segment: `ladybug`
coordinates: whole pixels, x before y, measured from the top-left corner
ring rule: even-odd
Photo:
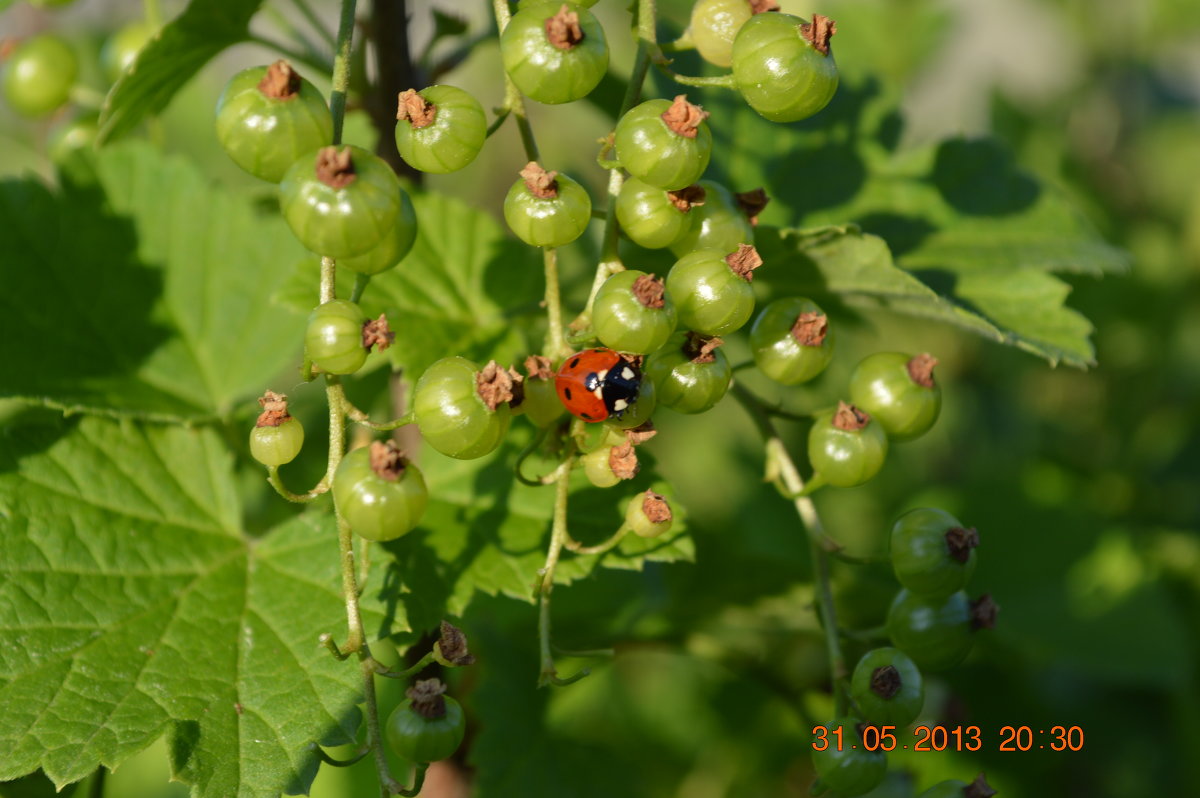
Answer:
[[[597,422],[620,417],[638,398],[642,376],[638,366],[612,349],[596,348],[582,351],[569,356],[556,374],[555,385],[560,399],[569,412],[585,421]]]

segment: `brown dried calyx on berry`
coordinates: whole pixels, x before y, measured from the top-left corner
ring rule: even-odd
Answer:
[[[398,445],[392,439],[385,442],[375,441],[370,444],[368,455],[369,464],[373,472],[382,479],[392,482],[398,481],[402,477],[407,465],[407,460]]]
[[[544,28],[548,40],[552,45],[561,50],[570,50],[585,39],[585,35],[580,25],[578,13],[570,10],[568,5],[564,3],[555,15],[546,19],[544,24]]]
[[[377,347],[377,351],[383,351],[390,347],[395,337],[395,333],[391,331],[385,315],[381,314],[378,319],[368,321],[363,325],[362,338],[363,348],[370,350],[373,346]]]
[[[476,658],[468,652],[467,637],[461,630],[443,619],[440,626],[440,639],[434,643],[434,658],[443,665],[452,666],[467,666],[475,663]]]
[[[437,678],[424,680],[419,680],[411,687],[407,689],[405,694],[411,701],[413,710],[425,719],[431,720],[444,717],[446,713],[444,695],[447,686]]]
[[[914,383],[926,388],[933,388],[935,384],[933,370],[939,361],[929,353],[922,353],[910,359],[907,364],[907,372]]]
[[[535,161],[530,161],[519,173],[524,180],[526,188],[536,197],[543,199],[552,199],[558,197],[557,171],[547,171]]]
[[[513,397],[509,401],[510,407],[515,408],[519,406],[523,403],[525,396],[524,378],[514,367],[510,367],[505,369],[512,381],[512,391]]]
[[[828,330],[827,317],[823,313],[811,311],[805,311],[798,316],[792,327],[791,333],[794,339],[800,344],[804,346],[816,347],[821,345],[827,336]]]
[[[735,193],[735,198],[740,210],[747,218],[753,227],[758,225],[758,216],[770,202],[764,188],[760,187],[749,191]]]
[[[837,30],[835,21],[823,15],[814,14],[811,23],[805,23],[800,26],[801,36],[819,52],[823,55],[829,55],[830,49],[829,43],[832,36],[836,34]]]
[[[266,391],[263,396],[259,398],[258,402],[263,409],[256,421],[256,427],[277,427],[292,418],[289,414],[287,396],[270,391]]]
[[[433,123],[436,117],[437,107],[429,102],[414,89],[409,89],[399,93],[398,100],[397,120],[406,121],[415,129],[423,128]]]
[[[692,139],[696,138],[698,128],[710,114],[698,106],[688,102],[685,95],[681,94],[675,97],[670,107],[661,114],[661,118],[669,129],[676,134]]]
[[[891,699],[898,693],[902,686],[902,679],[897,669],[891,665],[887,665],[875,669],[872,673],[870,684],[870,690],[883,699]]]
[[[984,594],[977,599],[971,602],[970,616],[972,629],[977,630],[994,628],[999,609],[999,605],[995,602],[989,594]]]
[[[524,366],[530,380],[548,380],[553,378],[554,374],[552,361],[548,358],[540,355],[531,355],[524,361]]]
[[[704,205],[706,200],[706,190],[698,184],[693,184],[684,188],[666,192],[668,199],[675,208],[684,213],[688,213],[694,207]]]
[[[258,90],[265,96],[269,98],[287,101],[297,96],[301,87],[301,78],[286,60],[280,59],[269,66],[264,76],[257,86]]]
[[[752,15],[768,12],[776,12],[780,10],[779,4],[773,0],[750,0],[750,4]]]
[[[336,146],[328,146],[318,150],[315,168],[316,177],[324,184],[335,189],[343,188],[354,182],[356,175],[351,156],[351,149],[347,146],[340,149]]]
[[[662,279],[650,274],[643,274],[635,280],[631,287],[632,293],[645,307],[659,309],[664,307],[665,286]]]
[[[660,523],[671,521],[673,517],[671,509],[666,497],[649,490],[647,490],[642,505],[643,512],[652,523]]]
[[[871,421],[869,414],[853,405],[840,400],[832,419],[832,426],[845,431],[855,431],[865,428]]]
[[[980,771],[975,778],[972,783],[964,788],[963,793],[964,798],[991,798],[997,794],[997,791],[992,788],[986,781],[984,773]]]
[[[735,252],[729,254],[724,259],[734,273],[748,282],[752,282],[754,270],[762,266],[763,261],[754,246],[742,243]]]
[[[609,454],[609,465],[614,475],[623,480],[631,479],[639,473],[640,467],[633,445],[628,442],[612,447]]]
[[[647,420],[637,427],[625,430],[626,438],[629,443],[635,446],[639,445],[652,438],[658,433],[651,420]]]
[[[476,374],[476,380],[477,392],[489,410],[494,410],[501,404],[512,401],[514,397],[513,390],[514,381],[510,372],[500,367],[494,359]]]
[[[705,337],[693,331],[688,331],[682,352],[694,363],[710,363],[716,361],[715,350],[724,344],[723,339],[716,337]]]
[[[953,527],[944,534],[949,554],[956,562],[964,563],[968,561],[971,551],[980,544],[979,534],[975,528]]]

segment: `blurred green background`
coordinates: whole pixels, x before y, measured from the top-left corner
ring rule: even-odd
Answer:
[[[893,754],[891,777],[874,796],[906,796],[946,777],[968,780],[981,769],[1004,797],[1191,795],[1200,781],[1200,433],[1200,3],[1185,0],[830,0],[817,8],[785,1],[784,11],[827,13],[839,22],[835,47],[845,88],[872,85],[906,114],[901,147],[949,136],[995,134],[1029,172],[1069,193],[1110,241],[1130,252],[1134,269],[1126,276],[1073,279],[1072,304],[1094,322],[1098,367],[1087,372],[1061,368],[946,327],[878,314],[854,324],[829,371],[814,384],[788,392],[791,407],[814,408],[832,401],[860,356],[882,349],[935,352],[945,399],[942,420],[926,438],[896,448],[881,476],[860,489],[824,491],[816,498],[828,529],[856,555],[882,553],[890,520],[910,506],[937,504],[979,529],[984,540],[970,592],[989,592],[1001,606],[999,623],[961,667],[931,679],[923,720],[978,725],[986,742],[981,752]],[[739,407],[728,401],[699,419],[661,413],[653,453],[689,511],[698,554],[694,565],[651,566],[643,573],[609,571],[555,593],[555,631],[563,647],[614,644],[618,658],[567,690],[536,691],[535,612],[512,599],[477,597],[463,620],[480,665],[449,675],[473,722],[459,759],[434,767],[425,796],[801,796],[811,783],[807,730],[829,712],[822,638],[812,611],[807,549],[791,508],[761,482],[762,454],[754,429]],[[229,73],[272,57],[265,48],[244,44],[211,63],[145,134],[202,164],[214,180],[262,191],[225,158],[211,133],[212,106]],[[3,36],[59,29],[80,49],[94,87],[105,89],[95,62],[100,44],[119,23],[138,17],[141,4],[82,0],[66,10],[44,11],[19,2],[0,14]],[[603,112],[583,103],[532,112],[546,158],[598,191],[604,177],[590,140],[606,124]],[[523,159],[511,124],[462,172],[425,181],[495,214]],[[845,623],[864,629],[878,625],[896,586],[888,570],[835,565],[838,608]],[[28,124],[0,109],[0,175],[31,170],[52,176],[45,142],[62,119]],[[999,753],[998,730],[1004,725],[1082,726],[1087,738],[1082,752]],[[158,744],[108,778],[108,796],[184,795],[186,788],[168,784],[165,751]],[[497,49],[487,42],[446,79],[473,91],[488,108],[501,101]],[[373,769],[322,770],[312,792],[321,798],[377,794]],[[616,72],[632,61],[624,3],[601,0],[595,9],[608,30]],[[569,295],[578,303],[587,286],[597,242],[584,240],[563,253]],[[683,30],[690,2],[660,0],[662,39]],[[489,25],[489,3],[432,3],[468,19],[475,33]],[[428,3],[409,1],[414,42],[429,36]],[[765,221],[804,224],[800,207],[776,203]],[[347,140],[370,146],[373,134],[361,115],[351,114]],[[803,451],[804,427],[788,427],[793,452]],[[693,75],[705,68],[685,53],[677,68]],[[802,187],[820,209],[822,183]],[[276,23],[268,12],[255,25],[268,35]],[[658,77],[647,93],[675,93]],[[382,704],[399,701],[399,688],[388,685]],[[332,23],[335,6],[317,3]]]

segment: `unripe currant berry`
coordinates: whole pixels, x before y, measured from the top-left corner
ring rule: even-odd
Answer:
[[[385,735],[393,752],[409,761],[423,764],[448,758],[459,748],[465,735],[466,724],[462,708],[454,698],[444,695],[445,685],[436,679],[418,680],[406,693],[407,698],[390,714],[385,727]]]
[[[263,409],[250,435],[249,446],[252,457],[260,463],[269,467],[277,467],[292,461],[299,453],[303,445],[304,431],[300,421],[289,414],[286,396],[267,391],[258,401]]]
[[[601,342],[606,346],[619,351],[640,354],[650,353],[660,348],[675,329],[676,313],[671,297],[666,294],[662,279],[637,270],[625,270],[609,277],[598,291],[593,304],[592,318],[594,331]]]
[[[512,185],[504,201],[503,208],[505,220],[519,239],[532,246],[551,248],[563,246],[577,239],[586,229],[591,217],[591,202],[586,190],[576,180],[555,171],[547,171],[535,162],[530,161],[520,173],[521,178]]]
[[[273,183],[279,183],[297,160],[332,142],[333,119],[323,97],[316,87],[304,79],[284,60],[279,60],[268,67],[254,67],[240,72],[229,81],[217,102],[216,133],[219,143],[235,163],[246,172]]]
[[[773,0],[698,0],[692,8],[689,29],[697,50],[701,57],[714,65],[727,68],[731,66],[734,39],[743,24],[755,14],[779,10],[779,5]]]
[[[837,409],[816,415],[808,439],[808,456],[814,471],[828,484],[840,487],[853,487],[869,481],[881,468],[887,454],[887,438],[881,427],[871,422],[870,417],[852,405],[840,401]]]
[[[751,285],[753,271],[764,263],[753,246],[741,244],[735,252],[727,255],[718,250],[708,249],[695,251],[679,259],[673,266],[666,279],[666,289],[675,303],[679,324],[704,336],[726,335],[739,329],[749,320],[754,308],[754,294]]]
[[[627,441],[613,446],[602,446],[582,456],[581,463],[585,474],[591,484],[600,488],[612,487],[623,480],[632,479],[639,471],[638,460],[633,446]]]
[[[824,725],[827,731],[822,735],[814,735],[814,746],[812,752],[812,762],[821,782],[841,796],[859,796],[870,791],[882,781],[887,771],[887,756],[880,750],[870,751],[865,748],[860,730],[860,719],[846,716]],[[841,746],[837,742],[835,731],[841,729]],[[826,744],[822,747],[818,740],[823,738]]]
[[[471,163],[481,150],[487,136],[487,121],[482,107],[474,97],[462,89],[447,85],[434,85],[419,91],[409,89],[399,94],[395,137],[398,150],[404,161],[417,170],[430,173],[447,173],[459,170]]]
[[[394,268],[406,257],[415,243],[418,227],[415,209],[408,193],[401,188],[399,193],[400,209],[396,219],[390,231],[378,245],[361,255],[337,259],[337,266],[366,275],[375,275]]]
[[[317,254],[334,258],[345,258],[365,254],[379,245],[393,231],[402,206],[400,184],[393,170],[376,155],[354,146],[328,146],[302,157],[287,170],[280,184],[280,201],[283,214],[292,231],[305,247]]]
[[[13,110],[24,117],[38,117],[47,115],[67,103],[78,74],[78,59],[68,43],[54,34],[41,34],[27,39],[13,48],[4,65],[3,88],[5,99]]]
[[[851,374],[849,390],[851,400],[878,421],[893,441],[911,440],[922,435],[930,429],[939,415],[941,403],[941,390],[934,380],[933,369],[938,361],[928,353],[912,356],[895,352],[883,352],[871,355],[860,361]]]
[[[625,514],[625,522],[629,529],[640,537],[647,538],[657,537],[669,531],[673,522],[673,515],[670,505],[665,497],[650,490],[638,494],[632,498],[627,506]]]
[[[699,213],[692,208],[698,208],[705,203],[705,190],[697,183],[675,191],[667,191],[648,184],[631,176],[624,181],[616,202],[616,213],[620,228],[631,241],[650,250],[668,247],[691,230],[692,225]]]
[[[976,566],[975,548],[979,543],[979,535],[975,529],[965,527],[949,513],[935,508],[916,508],[901,515],[893,525],[890,536],[890,556],[894,572],[900,584],[914,593],[928,599],[944,598],[964,588]]]
[[[332,491],[337,510],[356,534],[368,540],[385,541],[396,539],[416,527],[424,513],[428,498],[427,488],[421,471],[405,458],[394,442],[375,441],[368,446],[353,450],[345,455],[334,476]]]
[[[699,107],[688,102],[685,95],[677,95],[673,101],[658,99],[646,101],[630,110],[617,123],[614,140],[618,160],[629,173],[647,184],[667,190],[680,190],[696,182],[707,168],[712,148],[712,135],[704,120],[710,115]]]
[[[748,104],[762,116],[774,122],[794,122],[810,117],[825,107],[833,97],[838,84],[838,72],[829,44],[837,25],[827,17],[814,14],[811,24],[789,14],[771,13],[755,15],[741,27],[733,43],[732,62],[734,81]]]
[[[871,650],[862,657],[855,668],[851,678],[851,696],[866,720],[875,725],[888,725],[903,728],[916,719],[922,709],[924,701],[923,681],[919,669],[909,657],[896,648],[885,647]]]
[[[426,443],[443,454],[460,459],[473,459],[489,453],[500,445],[511,421],[510,401],[513,397],[511,375],[492,360],[480,371],[473,362],[460,357],[448,357],[435,362],[422,374],[414,389],[413,410],[416,422]]]
[[[383,314],[375,321],[369,320],[358,305],[349,301],[335,299],[317,306],[310,314],[307,326],[305,340],[307,357],[321,370],[331,374],[351,374],[362,366],[373,346],[377,346],[380,351],[387,349],[394,337]]]
[[[905,653],[923,670],[936,671],[946,670],[964,660],[972,647],[974,630],[993,627],[998,609],[988,594],[974,601],[969,600],[964,592],[959,591],[943,599],[926,599],[903,588],[898,592],[887,614],[886,629],[894,645]]]
[[[555,374],[550,360],[546,357],[534,355],[527,358],[524,365],[528,375],[521,384],[521,401],[513,409],[513,413],[523,413],[536,427],[545,428],[562,418],[565,409],[558,396],[555,384]]]
[[[114,83],[131,67],[141,52],[158,31],[157,27],[144,21],[135,21],[116,31],[105,43],[101,50],[100,59],[104,73],[109,82]],[[323,141],[314,146],[326,143]]]
[[[750,334],[750,341],[756,366],[767,376],[783,385],[794,385],[812,379],[823,371],[832,357],[834,338],[825,313],[811,300],[800,296],[775,300],[763,308],[753,323]]]
[[[511,19],[500,37],[500,49],[505,70],[522,93],[538,102],[556,104],[571,102],[587,96],[600,82],[607,70],[609,53],[603,30],[593,15],[579,4],[555,1],[523,5]]]
[[[723,342],[720,338],[707,338],[691,332],[673,335],[662,348],[648,357],[644,366],[644,373],[658,386],[659,400],[663,405],[681,413],[692,414],[706,412],[723,398],[732,380],[732,369],[720,347]]]
[[[692,211],[693,221],[690,229],[669,246],[678,258],[698,249],[715,249],[727,254],[736,251],[741,244],[754,244],[754,231],[752,222],[741,203],[742,194],[735,195],[715,181],[701,180],[697,185],[705,191],[705,203]],[[747,194],[757,196],[761,193],[761,189]],[[765,194],[761,194],[765,205]]]
[[[931,787],[920,794],[917,798],[990,798],[998,794],[987,782],[981,771],[970,785],[956,779],[943,781]]]

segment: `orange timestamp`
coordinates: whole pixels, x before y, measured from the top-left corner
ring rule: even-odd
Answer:
[[[850,749],[889,752],[897,749],[919,751],[980,751],[988,742],[979,726],[917,726],[911,729],[899,730],[894,726],[876,726],[863,724],[843,734],[842,726],[817,726],[812,729],[812,750],[825,751],[831,746],[838,751]],[[1043,729],[1023,725],[1001,727],[995,741],[999,752],[1024,752],[1034,750],[1067,751],[1077,752],[1084,748],[1084,732],[1082,727],[1056,725]]]

